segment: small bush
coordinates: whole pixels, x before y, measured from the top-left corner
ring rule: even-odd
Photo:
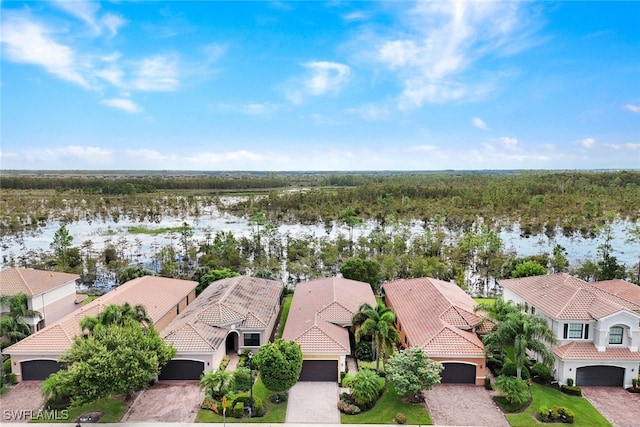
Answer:
[[[503,375],[512,377],[516,377],[517,373],[516,367],[515,363],[511,362],[506,362],[503,366],[501,373]],[[521,379],[526,380],[531,377],[530,373],[527,367],[523,365],[521,375]]]
[[[10,384],[15,385],[18,383],[16,374],[15,373],[12,373],[8,374],[8,380]]]
[[[493,386],[492,386],[490,377],[485,377],[484,382],[484,386],[486,390],[493,390]]]
[[[6,373],[7,375],[11,373],[11,358],[7,359],[2,363],[2,369],[5,375]]]
[[[260,417],[264,415],[266,411],[262,399],[256,396],[253,396],[253,405],[255,412],[251,415]],[[243,403],[243,407],[250,408],[251,406],[251,398],[250,394],[243,393],[236,396],[233,400],[232,406],[234,409],[239,402]]]
[[[230,361],[230,357],[227,355],[225,355],[221,361],[219,366],[219,370],[225,370],[228,365]]]
[[[405,414],[403,413],[397,413],[394,418],[394,422],[397,424],[405,424],[407,420],[407,418]]]
[[[567,384],[570,388],[571,387],[574,385],[574,380],[572,378],[568,378],[567,380]]]
[[[550,416],[550,412],[549,408],[544,405],[543,405],[539,407],[538,414],[539,419],[543,422],[547,422],[549,420]]]
[[[550,382],[553,378],[550,370],[548,366],[543,363],[538,362],[533,365],[531,370],[532,375],[537,378],[544,382]]]
[[[357,406],[353,404],[347,403],[347,402],[343,400],[339,400],[337,406],[340,412],[344,413],[348,415],[353,415],[357,414],[361,412],[361,409]]]
[[[375,360],[371,344],[371,342],[364,341],[360,341],[356,346],[355,355],[357,359],[362,361],[369,362]]]
[[[560,390],[564,393],[570,395],[578,396],[582,396],[581,392],[581,388],[578,386],[561,385]]]
[[[566,419],[566,422],[569,423],[573,424],[574,422],[574,413],[570,410],[566,408],[563,408],[564,415]]]
[[[234,372],[231,379],[229,383],[229,387],[231,391],[236,392],[246,391],[250,389],[251,383],[250,373],[250,369],[243,367],[238,367]]]
[[[638,380],[637,378],[633,378],[632,381],[632,386],[634,389],[638,387]]]
[[[232,413],[233,417],[238,418],[242,418],[244,414],[244,403],[242,402],[237,402],[233,407]]]

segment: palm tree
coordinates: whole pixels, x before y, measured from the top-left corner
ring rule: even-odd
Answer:
[[[354,328],[356,341],[359,342],[362,337],[368,336],[372,336],[372,344],[376,357],[376,369],[379,373],[379,363],[381,354],[385,360],[387,356],[393,353],[394,346],[400,341],[400,335],[394,326],[396,318],[394,311],[383,303],[379,302],[374,310],[369,304],[362,304],[359,309],[354,315],[352,319],[352,324]]]
[[[9,313],[0,318],[0,337],[7,337],[11,345],[25,338],[31,334],[31,327],[26,320],[28,318],[42,318],[41,314],[37,311],[32,310],[28,308],[28,298],[26,294],[19,294],[12,296],[0,295],[0,305],[9,307]]]
[[[217,399],[221,398],[226,392],[227,386],[231,378],[231,373],[228,371],[219,369],[215,371],[208,372],[202,375],[198,385],[208,390],[209,390],[212,398]]]
[[[503,352],[505,347],[513,345],[517,378],[521,378],[522,367],[526,364],[526,351],[530,350],[538,354],[542,357],[542,361],[549,367],[553,366],[555,358],[549,346],[557,344],[557,340],[553,332],[548,326],[544,319],[537,315],[528,314],[519,310],[507,313],[502,320],[498,322],[491,332],[484,337],[485,351],[490,352]]]
[[[141,324],[144,326],[152,323],[152,319],[148,315],[146,309],[143,305],[136,305],[132,307],[128,302],[120,306],[113,304],[108,306],[96,317],[87,316],[81,320],[80,325],[81,330],[85,333],[91,334],[105,326],[115,324],[120,325],[124,325],[127,321],[132,320]]]

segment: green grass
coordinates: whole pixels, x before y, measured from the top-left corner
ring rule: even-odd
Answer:
[[[119,422],[127,410],[130,402],[123,401],[122,399],[114,397],[106,397],[98,400],[94,402],[75,407],[68,408],[68,419],[60,419],[52,420],[46,419],[32,420],[29,422],[40,423],[44,422],[49,423],[64,423],[75,422],[83,413],[99,411],[104,413],[98,421],[100,423],[114,423]]]
[[[375,360],[368,362],[370,361],[365,361],[357,360],[358,369],[365,369],[376,370],[376,362]],[[385,364],[383,359],[381,358],[379,362],[380,370],[382,372],[384,372],[384,366]]]
[[[539,427],[541,424],[534,417],[540,406],[546,406],[551,409],[554,405],[569,408],[575,415],[573,427],[591,427],[612,426],[586,399],[576,396],[569,396],[553,388],[533,383],[532,382],[531,388],[533,400],[530,406],[521,413],[513,414],[504,414],[512,427],[525,427],[532,426]]]
[[[406,424],[421,425],[433,424],[429,414],[424,403],[414,404],[405,403],[400,395],[398,395],[392,385],[388,384],[384,393],[376,403],[374,407],[369,410],[356,415],[348,415],[341,413],[341,424],[394,424],[394,418],[398,412],[406,415],[407,419]]]
[[[126,228],[129,234],[141,234],[154,235],[159,235],[171,232],[180,232],[182,229],[182,227],[172,227],[150,228],[143,226],[131,226]]]
[[[6,386],[3,385],[0,389],[0,396],[2,396],[8,393],[11,389],[10,387]]]
[[[228,415],[226,418],[227,423],[285,423],[287,403],[273,404],[267,399],[275,393],[268,390],[263,384],[259,378],[254,385],[253,392],[254,396],[261,398],[263,401],[267,411],[264,417],[248,418],[233,418]],[[209,410],[200,409],[196,417],[195,422],[200,423],[223,423],[223,417]],[[231,413],[228,407],[227,412]]]
[[[100,297],[99,295],[90,295],[82,301],[82,304],[85,305],[96,299]]]
[[[283,331],[287,320],[291,305],[293,296],[290,295],[285,297],[283,301],[283,305],[281,315],[279,322],[279,325],[276,337],[277,339],[282,337]]]
[[[496,298],[487,298],[477,297],[472,299],[479,304],[481,303],[492,306],[495,302]]]

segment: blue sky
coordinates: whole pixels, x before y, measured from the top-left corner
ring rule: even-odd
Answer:
[[[407,1],[169,2],[1,1],[1,124],[0,169],[301,170],[379,170],[640,168],[640,2],[493,2]]]

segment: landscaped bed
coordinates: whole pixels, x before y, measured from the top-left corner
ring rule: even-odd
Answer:
[[[285,423],[287,403],[286,401],[276,404],[271,402],[269,398],[274,394],[265,387],[259,378],[253,386],[253,393],[254,397],[262,399],[267,412],[263,417],[247,418],[236,418],[232,417],[230,408],[227,408],[226,423]],[[211,410],[207,409],[201,409],[196,416],[195,422],[210,423],[222,423],[224,419],[222,415],[217,414]]]
[[[60,416],[56,417],[50,417],[54,419],[48,419],[49,417],[34,419],[29,422],[35,423],[65,423],[76,422],[81,415],[89,413],[101,413],[98,423],[115,423],[119,422],[127,410],[131,401],[126,401],[119,397],[106,397],[91,403],[81,405],[76,407],[72,407],[68,409],[68,418]],[[57,410],[58,414],[62,414],[62,410]]]
[[[531,383],[532,400],[530,405],[520,413],[510,413],[504,414],[511,426],[524,427],[532,426],[539,427],[543,424],[537,420],[536,415],[542,405],[551,408],[555,406],[567,408],[575,415],[573,426],[588,427],[612,426],[585,398],[567,395],[554,388],[535,383]]]
[[[342,424],[395,424],[394,419],[399,412],[406,416],[406,424],[421,425],[433,424],[424,403],[416,403],[418,404],[407,403],[403,400],[402,396],[398,395],[391,384],[387,384],[386,389],[373,408],[355,415],[340,414]]]

